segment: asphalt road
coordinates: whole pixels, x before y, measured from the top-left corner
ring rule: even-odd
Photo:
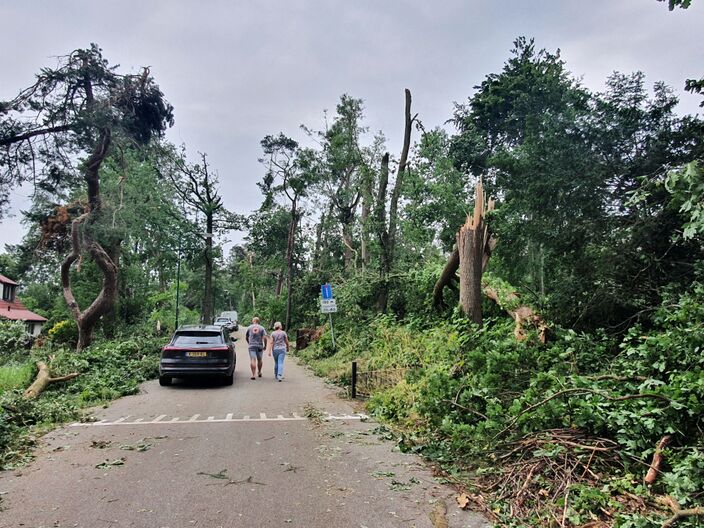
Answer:
[[[399,453],[393,442],[381,439],[374,431],[378,424],[360,420],[358,410],[337,395],[335,390],[287,357],[284,382],[278,383],[273,379],[273,360],[265,356],[264,378],[251,381],[244,340],[237,343],[237,366],[234,385],[229,388],[206,382],[180,383],[161,388],[155,380],[144,384],[140,394],[118,400],[105,409],[95,410],[96,423],[70,425],[44,436],[35,461],[25,468],[0,473],[0,492],[3,497],[0,527],[164,528],[273,527],[434,527],[428,514],[445,502],[450,527],[490,526],[480,515],[457,508],[454,490],[440,483],[418,457]]]

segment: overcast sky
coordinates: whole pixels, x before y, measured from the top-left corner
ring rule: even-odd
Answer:
[[[463,102],[485,75],[500,70],[517,36],[535,37],[538,48],[560,49],[568,67],[589,88],[600,91],[611,71],[645,71],[648,84],[661,80],[674,87],[681,98],[679,113],[697,113],[700,98],[681,91],[686,78],[704,76],[704,2],[695,0],[691,9],[668,12],[666,4],[652,0],[389,0],[179,1],[0,0],[0,100],[12,98],[20,89],[29,85],[39,68],[56,64],[54,57],[95,42],[101,46],[107,59],[129,73],[147,65],[175,110],[175,125],[167,134],[172,143],[185,143],[190,152],[204,151],[219,174],[226,207],[244,214],[258,207],[260,200],[256,183],[262,176],[259,141],[265,134],[281,132],[300,138],[299,124],[321,128],[324,108],[333,111],[341,93],[365,99],[366,123],[372,131],[383,130],[393,152],[399,151],[403,124],[403,88],[412,90],[414,110],[427,128],[442,125],[451,115],[454,101]],[[0,223],[0,245],[18,242],[25,231],[18,213]],[[30,188],[13,192],[13,210],[27,207]]]

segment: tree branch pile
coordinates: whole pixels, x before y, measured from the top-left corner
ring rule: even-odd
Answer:
[[[478,477],[474,483],[479,492],[471,498],[490,516],[496,518],[496,513],[488,506],[498,500],[508,503],[510,518],[528,521],[538,519],[541,526],[566,526],[566,516],[570,506],[570,492],[575,484],[601,485],[601,475],[615,467],[623,467],[616,451],[617,444],[609,439],[589,437],[575,429],[553,429],[527,435],[520,439],[503,445],[502,450],[491,454],[493,468],[491,472]],[[592,519],[592,526],[606,526],[615,513],[603,507],[599,517]],[[645,504],[629,504],[629,509],[645,509]],[[623,496],[618,501],[632,503],[636,498]]]

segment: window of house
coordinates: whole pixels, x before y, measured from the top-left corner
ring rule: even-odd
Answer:
[[[2,284],[3,288],[2,300],[9,302],[14,302],[15,296],[15,292],[16,286],[6,284]]]

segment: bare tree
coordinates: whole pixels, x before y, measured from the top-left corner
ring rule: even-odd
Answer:
[[[377,298],[377,307],[381,312],[386,312],[388,301],[388,276],[393,266],[395,251],[398,216],[398,205],[404,178],[407,168],[413,122],[417,119],[417,114],[411,117],[411,93],[409,89],[405,89],[405,111],[404,140],[393,190],[392,191],[389,205],[388,224],[386,220],[386,212],[385,207],[387,192],[389,169],[389,156],[387,152],[382,159],[377,199],[377,230],[381,251],[380,274],[381,282]]]

